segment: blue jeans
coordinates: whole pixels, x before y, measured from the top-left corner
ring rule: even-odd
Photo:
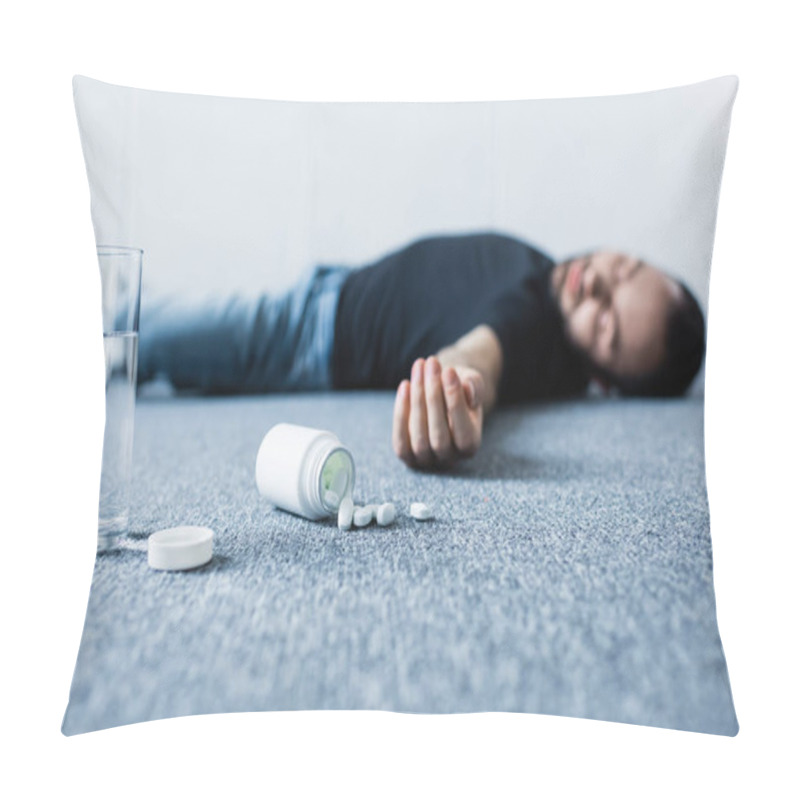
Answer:
[[[319,266],[308,271],[292,289],[275,297],[264,294],[253,297],[233,295],[196,301],[169,297],[141,303],[139,332],[138,381],[143,383],[159,376],[167,378],[176,389],[189,389],[207,393],[244,393],[324,390],[332,388],[332,357],[335,317],[342,285],[350,269],[346,267]]]

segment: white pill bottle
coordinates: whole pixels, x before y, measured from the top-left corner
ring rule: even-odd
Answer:
[[[336,435],[330,432],[281,422],[271,428],[263,438],[256,459],[256,481],[259,493],[276,506],[311,520],[318,520],[337,513],[340,501],[347,496],[352,497],[355,479],[355,465],[351,453],[342,444]]]

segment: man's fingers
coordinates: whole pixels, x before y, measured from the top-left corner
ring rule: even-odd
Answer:
[[[476,409],[481,404],[482,398],[482,392],[483,386],[481,382],[470,376],[464,383],[464,387],[467,404],[471,409]]]
[[[409,432],[410,400],[410,384],[408,380],[404,380],[400,384],[396,395],[393,420],[393,447],[396,454],[399,458],[409,465],[413,465],[413,454],[410,441]]]
[[[418,358],[413,364],[410,381],[402,381],[396,394],[393,422],[393,446],[396,453],[408,466],[422,469],[449,465],[456,457],[468,457],[474,455],[480,447],[482,431],[482,397],[484,388],[482,377],[477,371],[465,368],[460,372],[452,367],[442,370],[440,361],[435,356],[427,359]]]
[[[410,410],[408,427],[410,440],[410,446],[417,465],[422,466],[428,466],[433,461],[428,436],[428,425],[423,373],[424,359],[420,358],[415,361],[412,368],[410,392]]]
[[[476,421],[468,406],[467,390],[478,400],[481,387],[473,385],[472,389],[468,390],[461,382],[454,368],[447,368],[443,374],[444,393],[450,420],[450,425],[455,446],[461,456],[473,456],[479,448],[481,439],[480,420]]]
[[[452,440],[447,417],[447,410],[444,397],[441,379],[441,365],[436,357],[429,357],[425,363],[425,391],[429,445],[435,457],[439,462],[446,463],[452,459],[454,455]]]

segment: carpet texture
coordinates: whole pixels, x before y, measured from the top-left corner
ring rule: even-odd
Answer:
[[[359,392],[316,395],[202,398],[139,399],[136,410],[132,534],[121,550],[98,556],[63,732],[72,734],[159,718],[220,712],[303,709],[380,709],[413,713],[534,712],[734,735],[738,728],[716,619],[704,460],[702,396],[671,400],[599,399],[499,409],[488,419],[480,454],[448,474],[414,473],[391,450],[392,393]],[[338,531],[334,521],[314,523],[274,509],[258,495],[253,474],[260,439],[273,424],[284,421],[333,430],[352,451],[357,467],[355,502],[394,501],[400,511],[395,525]],[[147,566],[146,543],[151,531],[182,524],[205,525],[215,529],[215,556],[208,566],[185,573],[156,572]],[[419,499],[433,506],[435,520],[419,523],[408,516],[408,504]]]

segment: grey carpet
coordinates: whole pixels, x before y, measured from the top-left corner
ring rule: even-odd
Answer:
[[[730,735],[738,730],[716,619],[703,448],[703,397],[668,400],[593,399],[499,410],[489,419],[480,455],[449,474],[417,473],[406,468],[390,451],[391,392],[267,397],[140,399],[136,415],[132,533],[123,550],[97,558],[85,626],[63,729],[68,734],[178,715],[288,709],[377,709],[422,713],[501,711],[564,715]],[[258,495],[254,478],[255,455],[264,432],[281,420],[334,430],[351,449],[357,464],[356,501],[394,500],[401,513],[393,527],[338,531],[333,522],[313,523],[274,509]],[[207,525],[215,530],[215,557],[207,567],[184,573],[156,572],[146,565],[146,537],[153,530],[181,524]],[[421,524],[407,516],[410,501],[428,501],[437,516]]]

